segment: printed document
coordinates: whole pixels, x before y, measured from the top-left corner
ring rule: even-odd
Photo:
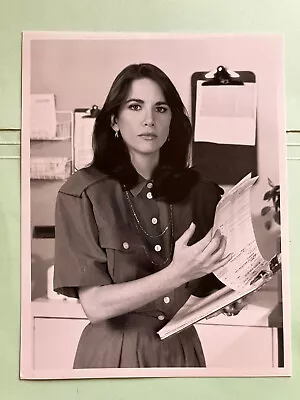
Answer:
[[[161,339],[165,338],[184,329],[202,319],[207,317],[239,299],[255,291],[271,279],[272,275],[269,263],[270,261],[265,260],[262,256],[257,245],[252,224],[250,205],[250,192],[253,185],[256,181],[258,177],[252,178],[250,173],[236,185],[225,195],[221,199],[216,209],[215,218],[212,233],[214,233],[218,228],[227,239],[227,243],[224,257],[230,253],[234,256],[224,265],[213,273],[225,286],[204,298],[199,298],[192,295],[181,309],[177,313],[158,333]],[[263,271],[267,273],[263,277],[257,279]]]

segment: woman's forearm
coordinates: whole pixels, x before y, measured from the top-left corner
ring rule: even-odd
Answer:
[[[98,286],[83,288],[79,288],[79,297],[83,308],[89,320],[93,323],[112,318],[135,310],[143,306],[185,283],[184,278],[178,274],[178,268],[173,268],[172,262],[168,267],[158,272],[143,278],[133,281],[102,286]]]
[[[191,246],[187,246],[188,242],[194,231],[196,225],[192,224],[175,243],[173,259],[170,265],[160,271],[140,279],[128,282],[95,287],[79,288],[79,297],[83,308],[90,321],[94,323],[128,313],[141,307],[175,289],[185,283],[202,277],[225,265],[228,260],[228,256],[222,259],[225,248],[225,239],[217,232],[211,240],[210,232],[200,241]]]

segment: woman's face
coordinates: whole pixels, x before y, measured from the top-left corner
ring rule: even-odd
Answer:
[[[126,99],[120,108],[118,116],[113,118],[112,125],[113,129],[121,132],[122,137],[128,148],[131,156],[138,154],[157,154],[168,138],[170,125],[172,114],[170,108],[167,103],[160,87],[155,81],[147,78],[142,78],[133,81]]]

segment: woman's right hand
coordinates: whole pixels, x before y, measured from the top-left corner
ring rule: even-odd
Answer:
[[[212,238],[212,230],[209,231],[205,237],[198,242],[190,246],[187,245],[195,230],[195,225],[193,222],[190,226],[175,243],[174,255],[170,267],[177,270],[178,274],[184,282],[187,282],[199,278],[212,272],[226,264],[232,256],[231,253],[224,258],[222,258],[224,254],[226,245],[226,239],[218,229]]]

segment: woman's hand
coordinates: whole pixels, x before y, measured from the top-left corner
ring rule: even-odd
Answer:
[[[226,238],[222,235],[218,229],[213,237],[212,236],[211,229],[202,240],[190,246],[187,245],[195,230],[195,225],[193,222],[190,226],[176,242],[175,246],[173,259],[170,267],[177,269],[180,275],[185,282],[200,278],[205,275],[210,273],[221,267],[227,263],[231,257],[231,254],[222,259],[226,245]]]
[[[205,318],[208,319],[216,317],[221,314],[225,315],[229,317],[238,315],[243,308],[248,304],[245,298],[242,298],[235,301],[229,305],[219,310]]]
[[[226,315],[227,316],[233,316],[238,315],[241,310],[247,305],[247,301],[243,298],[235,301],[231,304],[225,307],[221,310],[222,314]]]

